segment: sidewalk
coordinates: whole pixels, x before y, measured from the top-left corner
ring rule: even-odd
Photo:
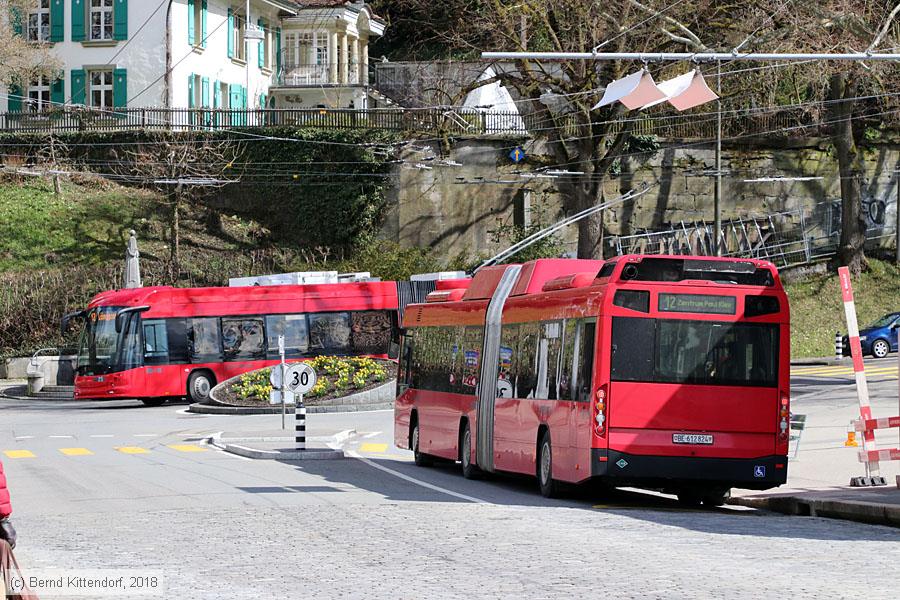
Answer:
[[[849,486],[850,477],[865,475],[864,465],[858,461],[857,455],[861,447],[845,447],[849,422],[859,417],[855,385],[848,383],[830,391],[798,396],[791,405],[794,414],[805,414],[807,419],[799,441],[791,441],[790,451],[797,450],[796,457],[789,460],[787,485],[763,492],[737,489],[729,503],[796,515],[830,517],[900,527],[900,490],[896,484],[900,473],[900,461],[881,462],[881,474],[889,485],[878,487],[854,488]],[[896,383],[871,388],[874,416],[891,416],[898,413]],[[879,448],[897,447],[900,431],[895,428],[876,431],[876,441]]]

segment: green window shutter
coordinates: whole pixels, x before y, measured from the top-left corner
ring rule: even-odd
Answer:
[[[260,94],[259,97],[259,107],[262,108],[266,108],[267,104],[266,103],[266,95],[264,94]]]
[[[20,9],[16,7],[12,7],[10,10],[10,18],[12,25],[13,30],[15,35],[23,36],[24,19]]]
[[[73,104],[86,104],[86,71],[82,69],[73,69],[71,72],[71,99]]]
[[[204,107],[210,107],[210,79],[204,76],[201,80],[201,105]]]
[[[64,0],[52,0],[50,8],[50,20],[51,24],[50,41],[55,43],[64,41],[64,26],[65,22],[64,13]]]
[[[207,44],[207,26],[208,4],[207,0],[202,0],[201,9],[201,47],[206,48]]]
[[[229,8],[227,12],[227,54],[229,58],[233,58],[235,54],[234,43],[234,16],[233,9]]]
[[[265,37],[263,40],[259,41],[257,46],[258,60],[258,67],[262,69],[265,65],[265,49],[264,45],[265,41]],[[265,34],[265,25],[263,19],[259,18],[257,24],[259,29]]]
[[[188,41],[190,46],[193,46],[195,43],[195,34],[196,36],[194,19],[195,11],[195,0],[187,0],[188,26]]]
[[[276,68],[280,73],[282,62],[281,34],[281,27],[275,29],[276,62]]]
[[[221,90],[221,86],[220,81],[216,80],[213,85],[213,108],[221,108],[222,104]]]
[[[84,41],[86,38],[85,19],[86,15],[86,4],[87,0],[72,0],[71,5],[71,17],[72,41]]]
[[[60,105],[65,103],[65,97],[64,80],[61,74],[59,78],[55,79],[51,85],[51,102],[55,105]]]
[[[20,86],[16,85],[10,85],[8,89],[8,112],[21,112],[22,108],[22,90]]]
[[[128,4],[127,0],[115,0],[114,11],[114,27],[113,38],[116,40],[128,40]]]
[[[113,100],[115,108],[126,108],[128,95],[127,81],[127,69],[115,69],[113,72]]]
[[[188,80],[188,102],[187,104],[188,108],[195,108],[195,90],[194,88],[195,78],[194,74],[190,74]]]
[[[241,87],[241,107],[245,109],[249,108],[248,107],[248,89],[245,87]]]

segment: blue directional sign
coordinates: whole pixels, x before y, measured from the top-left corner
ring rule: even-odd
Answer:
[[[527,157],[524,151],[521,147],[517,147],[511,151],[509,155],[510,159],[515,163],[520,163]]]

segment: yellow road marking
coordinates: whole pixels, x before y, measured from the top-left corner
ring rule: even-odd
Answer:
[[[69,456],[78,456],[93,455],[93,452],[85,448],[60,448],[59,451],[63,454]]]
[[[149,453],[150,451],[142,447],[124,446],[126,447],[116,447],[116,450],[122,453],[129,454],[142,454]]]
[[[168,445],[168,447],[174,450],[182,452],[204,452],[209,449],[196,445],[192,444],[175,444],[173,445]]]
[[[388,444],[380,443],[364,443],[360,445],[360,452],[379,453],[385,453],[388,447]]]
[[[8,450],[3,453],[9,458],[14,458],[12,459],[21,458],[35,458],[35,455],[31,452],[27,450]]]

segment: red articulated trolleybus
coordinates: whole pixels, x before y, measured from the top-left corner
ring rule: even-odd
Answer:
[[[556,495],[560,482],[579,483],[595,477],[612,486],[631,486],[662,490],[689,504],[721,505],[733,488],[768,489],[786,482],[789,435],[789,307],[775,267],[765,261],[681,256],[624,256],[608,261],[554,259],[482,268],[466,288],[431,292],[424,304],[409,305],[404,316],[395,417],[395,445],[413,450],[417,465],[427,465],[435,457],[460,461],[465,478],[496,471],[535,475],[544,496]]]
[[[104,292],[93,298],[86,310],[68,315],[63,322],[63,330],[73,318],[83,319],[84,324],[78,348],[74,399],[139,399],[149,405],[160,405],[168,399],[187,396],[196,403],[206,400],[213,385],[228,378],[279,362],[278,336],[284,336],[286,358],[296,360],[322,354],[339,355],[396,356],[401,301],[418,296],[416,282],[367,281],[315,284],[201,288],[148,287]],[[459,283],[437,282],[439,288]],[[436,289],[432,281],[424,289]]]

